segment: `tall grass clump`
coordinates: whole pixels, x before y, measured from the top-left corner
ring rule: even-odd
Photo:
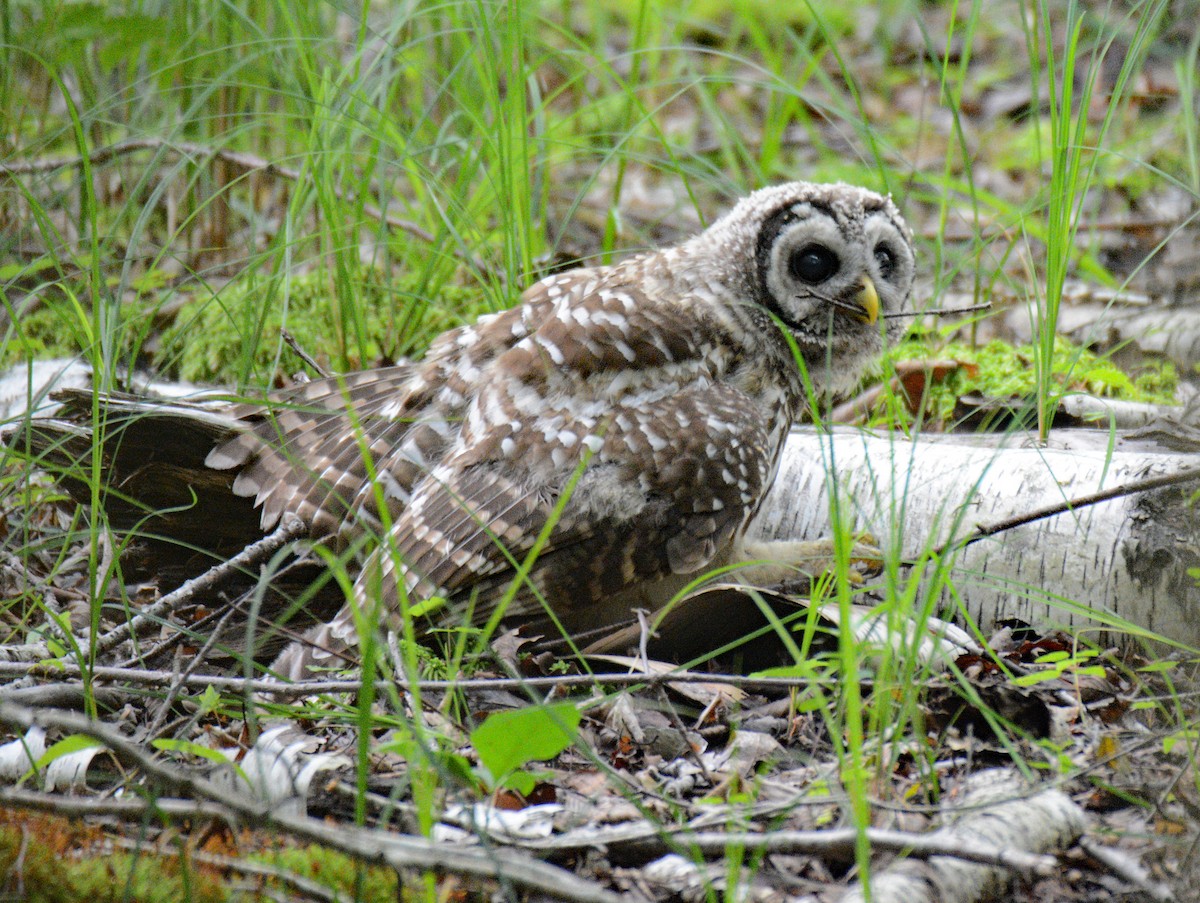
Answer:
[[[1064,19],[1052,14],[1052,3],[1040,0],[1023,21],[1029,23],[1026,30],[1034,97],[1040,97],[1044,84],[1048,105],[1048,157],[1050,176],[1045,195],[1045,285],[1036,287],[1035,358],[1038,431],[1042,442],[1047,438],[1057,404],[1063,393],[1053,368],[1055,340],[1064,285],[1077,255],[1076,236],[1086,217],[1088,197],[1104,155],[1106,138],[1127,97],[1131,78],[1138,70],[1167,5],[1166,0],[1148,0],[1137,4],[1124,20],[1112,26],[1100,21],[1075,0],[1067,2]],[[1134,26],[1118,71],[1106,99],[1093,93],[1100,87],[1104,62],[1121,33],[1121,25]],[[1104,103],[1104,114],[1097,126],[1090,119],[1097,103]],[[1066,32],[1061,51],[1057,50],[1059,28]]]

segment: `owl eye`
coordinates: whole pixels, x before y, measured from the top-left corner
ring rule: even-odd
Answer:
[[[789,273],[795,278],[803,282],[815,285],[827,280],[837,273],[840,265],[837,255],[827,247],[816,244],[810,244],[800,249],[790,257],[788,265]]]
[[[890,248],[883,244],[878,244],[874,250],[874,257],[881,277],[885,279],[889,279],[895,271],[896,265],[896,260],[895,255]]]

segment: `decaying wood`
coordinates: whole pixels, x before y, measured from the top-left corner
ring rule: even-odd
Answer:
[[[954,801],[951,813],[961,813],[951,824],[931,833],[931,839],[967,845],[987,844],[1013,852],[1040,853],[1067,845],[1084,831],[1087,816],[1065,793],[1052,788],[1031,795],[1016,772],[995,770],[976,773],[968,779],[968,788],[960,800]],[[908,858],[878,872],[871,878],[869,898],[860,884],[842,896],[841,903],[857,903],[868,899],[880,903],[932,903],[951,900],[960,903],[993,898],[1004,890],[1013,874],[1003,867],[966,862],[962,858],[935,856],[922,863]]]
[[[1022,435],[1007,437],[1008,448],[986,447],[978,437],[922,437],[916,441],[840,427],[831,434],[799,429],[790,437],[776,482],[755,529],[764,537],[808,540],[832,533],[830,495],[838,499],[850,527],[871,532],[883,548],[908,560],[965,537],[978,525],[992,523],[1109,488],[1195,467],[1194,456],[1117,443],[1109,449],[1107,434],[1096,431],[1065,432],[1053,438],[1051,447],[1038,447]],[[1142,628],[1180,644],[1200,645],[1200,621],[1193,616],[1200,602],[1200,589],[1188,569],[1200,566],[1200,517],[1190,502],[1195,484],[1123,496],[999,533],[952,555],[950,576],[970,618],[986,630],[998,619],[1017,618],[1039,625],[1082,629],[1104,642],[1129,642]],[[953,594],[942,589],[940,604],[953,608]]]

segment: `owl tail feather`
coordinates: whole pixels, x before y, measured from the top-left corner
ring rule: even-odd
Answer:
[[[234,474],[207,468],[204,460],[216,443],[227,440],[244,428],[233,416],[201,403],[142,398],[115,393],[99,396],[99,417],[94,416],[92,391],[85,389],[65,389],[55,397],[60,405],[52,416],[26,419],[4,434],[6,449],[49,473],[78,505],[91,505],[93,481],[101,481],[101,502],[109,527],[119,534],[137,535],[150,550],[153,564],[188,569],[186,561],[197,559],[191,570],[203,570],[216,558],[227,558],[263,536],[253,500],[236,496],[231,489]],[[93,472],[93,443],[101,442],[100,473]]]

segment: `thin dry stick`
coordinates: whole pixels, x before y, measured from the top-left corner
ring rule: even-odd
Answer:
[[[112,663],[112,667],[121,668],[149,667],[185,643],[210,634],[209,631],[215,626],[222,626],[231,615],[241,614],[242,610],[235,603],[227,608],[215,610],[189,625],[187,630],[177,630],[153,645],[144,645],[126,660]]]
[[[236,818],[249,826],[279,830],[307,841],[334,849],[360,861],[400,869],[462,874],[538,891],[559,899],[616,903],[618,896],[563,870],[509,851],[503,857],[484,849],[462,848],[424,838],[363,829],[352,825],[327,825],[317,819],[285,813],[247,796],[231,793],[206,779],[160,761],[114,728],[73,713],[33,710],[0,701],[0,723],[24,731],[36,725],[88,736],[103,743],[118,759],[141,770],[149,781],[166,792],[189,799],[202,799],[224,808],[230,819]]]
[[[161,618],[185,604],[198,594],[206,592],[230,579],[236,574],[263,562],[286,544],[304,535],[307,531],[300,519],[292,515],[285,515],[274,532],[244,549],[241,553],[211,568],[204,573],[188,581],[125,623],[114,628],[97,640],[96,647],[97,654],[108,652],[137,633],[154,627]]]
[[[203,646],[195,655],[190,657],[185,668],[179,673],[172,676],[169,688],[164,698],[157,704],[157,712],[143,732],[143,736],[152,738],[157,737],[159,731],[169,715],[171,710],[184,688],[184,681],[193,675],[222,636],[230,618],[236,613],[233,608],[223,613],[216,625],[211,631]]]
[[[658,674],[631,673],[519,678],[485,678],[411,681],[383,677],[375,683],[378,688],[396,687],[403,691],[418,689],[423,692],[509,690],[603,685],[614,686],[652,686],[675,683],[687,684],[721,683],[753,690],[772,690],[783,691],[820,685],[822,681],[810,678],[757,678],[740,675],[674,671]],[[188,675],[181,680],[181,685],[196,689],[211,687],[223,692],[252,693],[268,693],[280,698],[292,698],[325,693],[357,692],[362,686],[361,680],[308,680],[285,684],[268,678],[256,679],[219,675]],[[93,683],[104,684],[111,682],[156,687],[168,687],[177,676],[173,671],[98,666],[88,671]],[[81,676],[81,668],[73,663],[55,661],[52,665],[41,662],[0,662],[0,677],[51,677],[57,680]],[[4,697],[5,689],[0,687],[0,700]],[[870,680],[864,680],[864,686],[871,686]]]
[[[545,855],[565,853],[601,845],[611,850],[636,851],[636,855],[650,857],[681,849],[694,850],[705,856],[724,856],[731,847],[769,854],[804,853],[829,856],[853,856],[859,834],[855,828],[803,831],[771,831],[766,833],[672,830],[650,825],[634,825],[620,828],[580,831],[577,837],[569,833],[542,840],[507,841]],[[867,828],[865,833],[873,849],[901,853],[920,859],[944,856],[987,865],[1007,868],[1026,876],[1053,876],[1062,869],[1055,856],[971,840],[885,829]]]
[[[315,373],[322,378],[329,378],[332,374],[324,368],[304,349],[290,332],[284,328],[280,328],[280,333],[283,340],[301,360],[305,364]]]
[[[1110,500],[1157,489],[1181,485],[1200,480],[1200,468],[1191,468],[1160,476],[1123,484],[1115,487],[1061,502],[985,525],[977,525],[971,533],[961,539],[947,541],[933,550],[932,556],[941,556],[952,549],[957,550],[996,534],[1041,520]],[[910,567],[914,562],[906,562]]]
[[[992,302],[985,302],[979,304],[954,308],[933,308],[921,310],[891,312],[880,314],[881,318],[899,318],[927,316],[948,316],[992,310]]]
[[[42,792],[3,786],[0,790],[0,806],[46,812],[69,818],[80,818],[96,816],[108,816],[140,822],[148,815],[169,820],[184,821],[196,821],[202,819],[224,819],[232,826],[236,826],[236,820],[230,819],[230,812],[222,806],[201,801],[164,798],[152,800],[131,797],[98,799]]]

